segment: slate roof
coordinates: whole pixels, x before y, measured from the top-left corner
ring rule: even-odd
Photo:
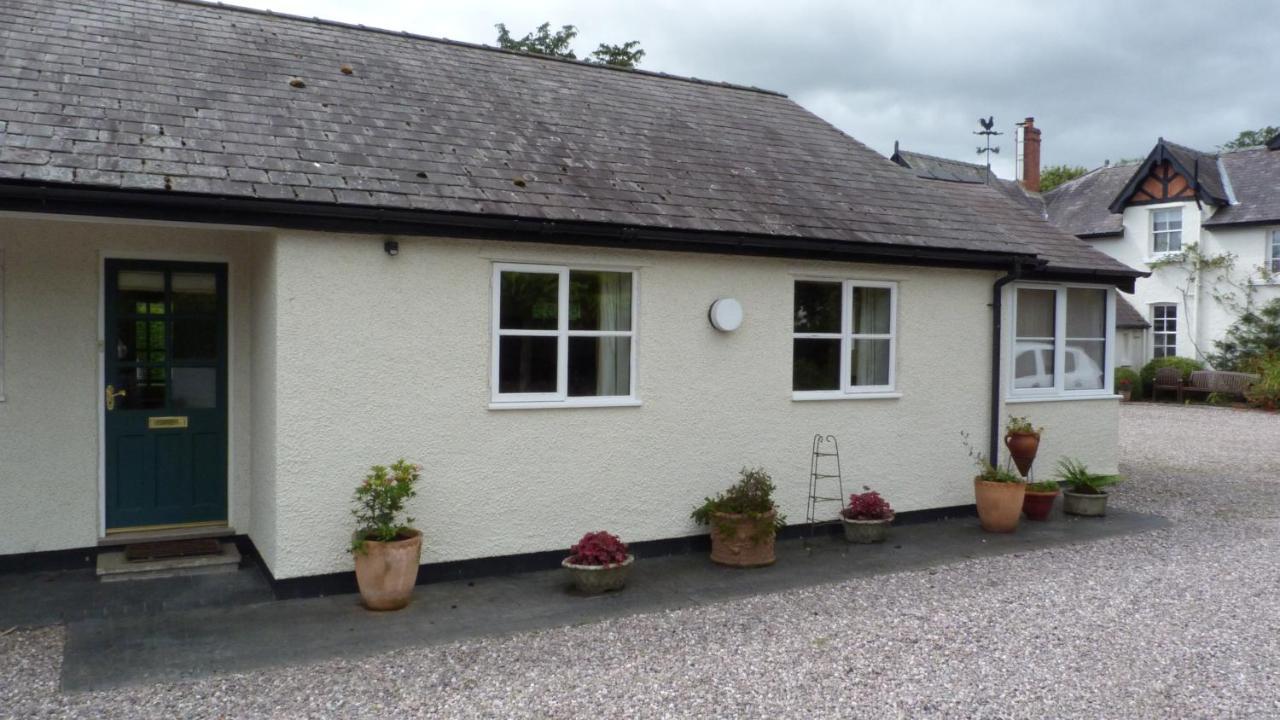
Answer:
[[[1079,237],[1119,236],[1123,234],[1122,215],[1110,212],[1109,206],[1135,173],[1138,163],[1097,168],[1080,177],[1062,184],[1044,194],[1044,200],[1049,221],[1059,228]]]
[[[1115,310],[1115,325],[1117,329],[1145,329],[1150,327],[1150,323],[1146,321],[1138,310],[1127,300],[1117,292]]]
[[[1280,222],[1280,152],[1263,147],[1256,147],[1221,154],[1221,163],[1230,182],[1230,187],[1236,203],[1219,208],[1204,225],[1209,228],[1239,223],[1259,223]]]
[[[995,177],[986,166],[915,152],[901,150],[896,142],[894,153],[890,158],[894,162],[915,172],[917,176],[927,179],[969,183],[984,182],[990,177]]]
[[[584,223],[880,245],[908,255],[915,247],[1021,255],[1032,249],[968,206],[960,205],[776,92],[515,53],[468,44],[187,0],[121,0],[92,4],[74,0],[6,0],[0,8],[0,183],[85,187],[371,209]],[[1090,249],[1081,244],[1080,262],[1091,267]]]

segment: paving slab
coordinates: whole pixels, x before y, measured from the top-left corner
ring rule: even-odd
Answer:
[[[742,570],[715,566],[702,554],[638,559],[626,590],[592,598],[573,595],[561,570],[418,586],[411,606],[392,614],[364,611],[356,595],[232,605],[153,614],[85,619],[68,624],[61,679],[64,691],[98,690],[135,684],[177,681],[340,657],[358,657],[403,648],[594,622],[633,614],[666,611],[764,593],[947,564],[975,557],[1025,552],[1164,528],[1171,523],[1155,515],[1116,510],[1105,518],[1078,518],[1056,514],[1049,523],[1024,523],[1015,535],[984,534],[971,517],[894,528],[887,544],[870,546],[845,544],[841,538],[828,536],[813,541],[789,540],[778,543],[778,564],[765,568]]]

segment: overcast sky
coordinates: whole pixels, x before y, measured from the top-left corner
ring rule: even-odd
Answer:
[[[1000,175],[1013,177],[1013,123],[1032,115],[1043,130],[1043,163],[1097,166],[1107,159],[1144,156],[1160,136],[1209,151],[1244,129],[1280,124],[1280,2],[1158,3],[1040,0],[1024,2],[946,2],[907,0],[666,0],[626,3],[577,0],[359,0],[228,0],[236,4],[494,45],[494,23],[503,22],[518,36],[544,22],[579,26],[575,49],[584,57],[599,43],[639,40],[647,53],[642,68],[752,85],[787,93],[800,104],[886,155],[898,139],[904,148],[977,162],[976,118],[993,114],[1003,135],[995,166]]]

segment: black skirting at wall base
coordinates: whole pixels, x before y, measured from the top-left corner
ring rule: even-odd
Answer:
[[[426,584],[506,575],[557,568],[568,552],[559,550],[472,559],[420,565],[416,584]],[[354,571],[276,580],[263,564],[263,569],[270,581],[273,592],[279,600],[353,593],[358,591]],[[633,554],[639,558],[710,552],[710,539],[708,534],[694,535],[628,543]],[[895,518],[896,525],[917,524],[951,518],[972,517],[977,513],[974,504],[899,513]],[[804,523],[785,526],[779,533],[779,539],[792,539],[815,535],[835,535],[843,532],[839,522],[824,522],[814,526]]]
[[[23,573],[87,569],[95,567],[99,547],[91,547],[4,555],[0,555],[0,573]]]

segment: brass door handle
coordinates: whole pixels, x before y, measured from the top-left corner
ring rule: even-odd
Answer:
[[[124,397],[127,395],[127,391],[123,390],[116,390],[114,385],[109,384],[105,390],[105,402],[106,410],[111,411],[115,409],[115,401],[117,397]]]

